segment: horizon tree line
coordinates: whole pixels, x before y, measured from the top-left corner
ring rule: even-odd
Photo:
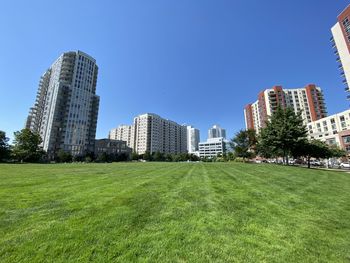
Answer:
[[[73,156],[68,152],[60,150],[56,153],[55,162],[70,162],[74,161],[97,162],[111,162],[139,160],[165,162],[196,161],[202,161],[206,162],[215,161],[231,161],[241,157],[243,162],[258,156],[265,158],[276,158],[281,157],[285,164],[289,165],[289,157],[298,158],[306,158],[309,168],[311,158],[322,158],[341,157],[346,156],[347,153],[335,146],[330,146],[319,140],[309,140],[307,137],[307,129],[303,122],[300,112],[296,113],[290,107],[284,108],[278,107],[265,123],[265,127],[261,128],[258,136],[255,130],[250,129],[237,132],[233,138],[229,142],[232,152],[228,152],[211,159],[205,158],[200,158],[196,155],[187,153],[169,154],[158,152],[139,154],[133,152],[131,156],[124,154],[109,154],[105,153],[99,156],[95,156],[93,152],[80,156]],[[47,162],[46,154],[39,145],[43,142],[39,134],[34,133],[28,129],[23,129],[14,133],[14,137],[13,145],[9,145],[9,140],[4,131],[0,131],[0,162],[11,160],[19,162]]]

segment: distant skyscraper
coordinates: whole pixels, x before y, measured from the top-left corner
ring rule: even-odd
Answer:
[[[135,140],[134,146],[134,151],[139,154],[143,154],[146,152],[151,152],[149,153],[157,152],[174,154],[187,152],[187,126],[180,125],[175,122],[162,118],[156,114],[146,113],[147,114],[140,115],[134,118]]]
[[[191,126],[187,126],[187,149],[188,153],[194,153],[198,151],[199,150],[198,145],[200,141],[200,134],[199,130]]]
[[[297,89],[283,89],[282,86],[275,86],[271,89],[267,89],[259,93],[257,101],[251,104],[249,104],[244,108],[244,112],[246,127],[248,129],[254,129],[259,133],[260,128],[264,127],[267,120],[276,110],[279,106],[283,108],[290,107],[296,112],[301,112],[305,125],[309,122],[318,120],[327,116],[326,108],[321,88],[317,87],[313,84],[309,84],[306,87]]]
[[[42,147],[48,154],[50,158],[54,158],[59,149],[69,152],[73,155],[80,155],[94,151],[94,147],[99,103],[99,96],[96,95],[96,88],[98,69],[95,59],[80,51],[69,52],[63,53],[42,76],[40,82],[34,107],[31,108],[26,124],[26,128],[38,133],[43,139]]]
[[[331,39],[332,44],[335,51],[334,52],[337,57],[339,64],[338,68],[340,69],[340,73],[343,78],[343,82],[345,86],[345,91],[348,92],[347,99],[350,99],[350,91],[349,87],[350,81],[350,5],[337,17],[337,22],[331,29],[333,37]]]
[[[208,130],[208,139],[217,138],[222,138],[226,139],[226,130],[222,128],[218,125],[214,125],[213,127]]]

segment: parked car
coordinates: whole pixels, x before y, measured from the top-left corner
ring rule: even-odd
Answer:
[[[315,160],[311,160],[310,163],[310,165],[315,166],[320,166],[321,165],[320,161]]]
[[[342,169],[346,168],[350,168],[350,163],[346,162],[342,162],[340,165],[340,168],[344,168]]]

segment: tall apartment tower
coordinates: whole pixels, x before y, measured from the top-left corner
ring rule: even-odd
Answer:
[[[187,127],[176,123],[170,120],[164,119],[155,114],[147,113],[146,114],[140,115],[134,118],[135,140],[135,146],[134,151],[139,154],[143,154],[146,152],[151,152],[149,153],[157,152],[174,154],[187,152]]]
[[[200,133],[198,129],[197,129],[192,126],[187,126],[187,149],[188,153],[193,153],[198,152],[199,148],[200,137]]]
[[[222,138],[226,139],[226,130],[222,128],[218,125],[213,125],[213,127],[208,130],[208,139],[217,138]]]
[[[125,141],[127,144],[127,146],[133,149],[134,149],[135,145],[134,146],[135,140],[135,132],[134,125],[121,125],[116,128],[111,130],[110,130],[108,138],[110,139],[117,140]]]
[[[283,107],[281,108],[291,107],[296,113],[301,112],[302,117],[305,125],[310,122],[318,120],[327,116],[327,112],[322,91],[321,88],[317,87],[313,84],[310,84],[303,88],[291,89],[283,89],[282,86],[275,86],[271,89],[267,89],[259,93],[258,100],[251,104],[246,105],[244,112],[246,127],[248,129],[255,129],[258,133],[261,128],[265,127],[265,124],[269,117],[276,111],[277,107]]]
[[[343,82],[345,86],[345,91],[350,92],[349,86],[350,84],[350,4],[337,18],[337,22],[331,29],[333,37],[331,39],[332,47],[334,48],[334,52],[337,57],[336,61],[340,63],[338,67],[341,73],[340,73],[343,78]],[[347,99],[350,99],[350,95],[348,92]]]
[[[96,88],[98,69],[95,59],[88,55],[80,51],[64,52],[42,76],[40,81],[35,103],[30,110],[25,127],[37,133],[43,138],[42,147],[48,154],[50,158],[54,158],[57,153],[57,151],[61,149],[74,155],[82,155],[94,151],[94,147],[99,104],[99,96],[96,95]]]

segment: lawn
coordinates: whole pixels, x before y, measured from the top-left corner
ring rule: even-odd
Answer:
[[[293,167],[286,167],[264,164],[213,163],[115,163],[103,164],[0,165],[0,262],[128,262],[132,261],[167,262],[350,262],[350,174]]]

